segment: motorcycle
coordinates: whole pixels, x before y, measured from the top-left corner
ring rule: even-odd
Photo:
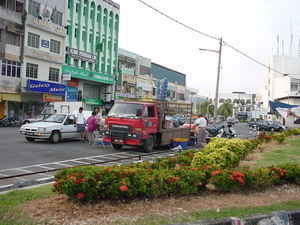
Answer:
[[[206,130],[207,135],[206,138],[206,143],[208,144],[211,138],[214,137],[218,137],[218,136],[220,133],[221,128],[219,127],[207,127]]]
[[[6,128],[7,124],[7,121],[8,123],[6,115],[3,116],[5,117],[0,119],[0,124],[1,126],[5,126]]]
[[[7,120],[7,126],[10,126],[15,127],[16,126],[16,122],[14,118],[11,118]]]
[[[233,127],[232,128],[232,124],[228,123],[226,127],[228,128],[228,133],[226,133],[224,124],[222,127],[221,125],[220,133],[218,135],[219,138],[228,138],[230,139],[238,137],[236,135],[236,133]]]

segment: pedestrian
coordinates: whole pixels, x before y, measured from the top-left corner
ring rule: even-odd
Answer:
[[[95,116],[96,119],[98,124],[98,129],[97,129],[99,133],[100,136],[101,134],[101,114],[99,112],[99,108],[95,108],[96,115]]]
[[[14,108],[11,108],[10,115],[11,120],[13,117],[14,119]]]
[[[86,129],[85,124],[86,126],[86,121],[84,117],[83,111],[83,107],[80,107],[78,112],[76,113],[74,123],[76,123],[77,127],[77,131],[80,132],[80,137],[81,135],[82,142],[86,142],[85,139]]]
[[[96,112],[94,110],[89,118],[88,116],[87,123],[87,134],[90,146],[92,144],[93,136],[94,131],[97,131],[99,126],[99,125],[95,116],[96,116]]]
[[[205,134],[207,123],[206,119],[200,114],[198,119],[197,119],[194,124],[195,128],[197,125],[198,129],[198,135],[197,142],[196,146],[199,147],[204,147],[205,139],[206,134],[205,136]]]
[[[57,113],[57,110],[55,108],[54,113]]]

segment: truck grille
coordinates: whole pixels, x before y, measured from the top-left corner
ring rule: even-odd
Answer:
[[[109,127],[110,130],[115,131],[132,132],[132,126],[128,125],[111,124],[110,124]]]

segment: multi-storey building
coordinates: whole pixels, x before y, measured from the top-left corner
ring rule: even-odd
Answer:
[[[0,3],[0,64],[1,68],[0,85],[0,118],[3,118],[4,115],[10,117],[10,110],[14,109],[16,118],[20,116],[21,87],[22,69],[23,42],[24,28],[23,24],[25,16],[23,13],[24,6],[23,1],[11,0],[2,0]]]
[[[151,60],[124,49],[119,48],[119,63],[120,75],[118,79],[117,84],[116,90],[117,90],[115,98],[118,99],[123,99],[126,97],[148,98],[153,98],[153,78],[151,74]]]
[[[265,70],[264,81],[263,85],[258,88],[257,91],[256,103],[261,109],[265,109],[265,111],[269,112],[269,115],[265,115],[265,119],[271,119],[271,112],[269,102],[274,100],[291,105],[300,105],[300,57],[282,56],[272,56],[266,60],[265,64],[267,67]],[[289,126],[294,123],[297,118],[291,115],[290,114],[286,122]]]
[[[64,84],[61,76],[62,72],[61,67],[65,60],[65,48],[64,50],[66,33],[64,26],[66,22],[65,17],[65,1],[55,0],[51,1],[43,0],[29,0],[25,2],[25,7],[27,14],[25,18],[24,50],[23,54],[24,58],[24,68],[22,72],[23,77],[21,86],[22,90],[20,109],[20,116],[24,118],[27,117],[32,117],[41,112],[48,102],[57,101],[63,101],[65,95],[66,85]]]
[[[70,74],[71,79],[67,83],[67,101],[84,101],[86,110],[92,110],[97,107],[102,108],[110,108],[114,89],[115,80],[118,74],[118,49],[119,27],[119,20],[120,6],[110,0],[96,0],[92,1],[86,0],[67,0],[67,19],[65,24],[67,31],[65,64],[62,67],[62,74]]]
[[[186,103],[188,100],[186,96],[186,75],[182,73],[176,71],[155,63],[151,63],[151,73],[153,74],[153,78],[159,80],[165,78],[169,79],[168,80],[167,95],[167,101],[171,101],[178,102]],[[157,90],[156,93],[158,93]]]

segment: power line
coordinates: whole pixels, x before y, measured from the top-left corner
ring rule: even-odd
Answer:
[[[183,26],[198,33],[213,39],[220,41],[220,39],[204,33],[193,28],[187,25],[182,23],[175,19],[169,16],[164,13],[153,7],[141,0],[137,0],[139,1],[150,8],[166,17]],[[263,66],[264,67],[268,68],[268,69],[278,73],[284,75],[283,73],[271,68],[256,60],[244,53],[235,48],[231,45],[227,43],[224,41],[222,41],[224,44],[241,54],[253,61]]]

